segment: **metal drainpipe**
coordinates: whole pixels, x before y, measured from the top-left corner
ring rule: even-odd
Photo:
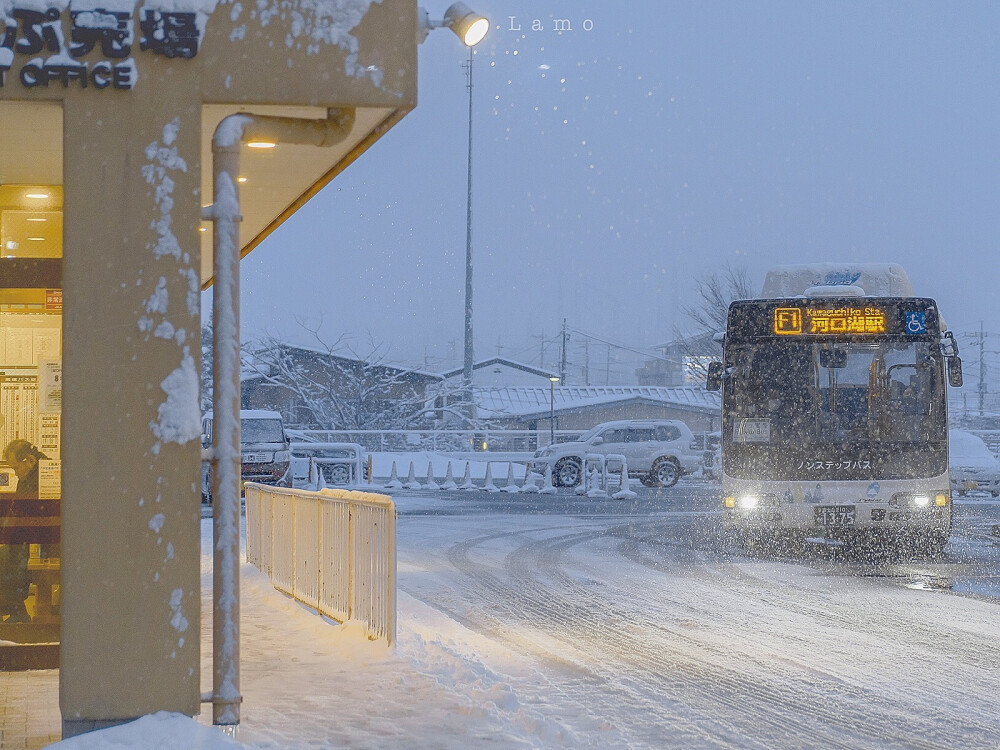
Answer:
[[[203,219],[213,221],[213,389],[213,432],[211,453],[214,539],[213,604],[213,691],[207,698],[213,703],[213,725],[239,725],[241,696],[239,674],[240,645],[239,640],[240,488],[241,458],[240,444],[239,239],[240,208],[238,183],[241,143],[256,139],[285,144],[331,146],[343,141],[354,127],[355,109],[329,109],[326,119],[303,119],[237,114],[222,119],[213,135],[213,204],[203,209]]]

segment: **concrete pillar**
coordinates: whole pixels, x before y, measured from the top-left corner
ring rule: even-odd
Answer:
[[[199,713],[200,499],[197,481],[200,459],[198,397],[199,339],[199,239],[201,112],[195,68],[173,70],[170,90],[145,85],[128,92],[69,92],[64,98],[64,208],[64,334],[62,634],[60,697],[64,736],[130,720],[157,710]]]

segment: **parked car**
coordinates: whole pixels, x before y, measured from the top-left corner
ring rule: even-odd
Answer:
[[[599,424],[582,435],[577,441],[554,444],[535,452],[531,466],[533,472],[544,473],[551,465],[553,486],[576,486],[582,479],[584,461],[587,454],[620,454],[625,456],[630,476],[639,478],[644,485],[651,487],[672,487],[683,474],[694,472],[702,465],[703,452],[694,448],[693,434],[685,423],[675,420],[626,420]]]
[[[952,490],[963,496],[969,491],[989,491],[994,498],[1000,496],[1000,463],[988,448],[983,440],[973,433],[961,430],[954,429],[949,431],[950,477]]]
[[[280,412],[266,410],[240,410],[241,471],[241,493],[243,483],[250,481],[277,486],[292,487],[292,480],[290,442],[285,432]],[[211,502],[211,475],[209,462],[203,460],[201,493],[203,502]],[[211,412],[202,417],[202,447],[207,448],[211,445],[214,419]]]

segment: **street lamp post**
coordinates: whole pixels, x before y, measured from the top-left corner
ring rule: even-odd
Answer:
[[[465,328],[464,332],[463,399],[466,404],[469,427],[473,426],[476,414],[472,393],[473,358],[472,285],[472,81],[473,47],[482,41],[489,29],[489,20],[472,10],[462,2],[455,2],[447,10],[443,19],[439,21],[430,19],[426,10],[418,8],[418,43],[423,42],[430,30],[434,28],[449,28],[469,48],[468,73],[468,106],[469,110],[468,131],[467,221],[466,255]]]
[[[560,380],[558,377],[551,376],[550,378],[550,445],[554,444],[554,384]]]
[[[473,131],[472,126],[473,50],[470,45],[468,63],[468,143],[467,208],[465,310],[463,378],[464,397],[467,403],[470,424],[476,417],[472,391],[473,366],[474,362],[473,343],[473,287],[472,244],[472,141]]]

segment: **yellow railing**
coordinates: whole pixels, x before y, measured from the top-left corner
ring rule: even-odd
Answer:
[[[355,491],[324,489],[317,492],[282,488],[250,483],[246,487],[246,559],[270,578],[274,587],[321,613],[341,622],[356,621],[364,624],[371,639],[385,638],[391,646],[395,639],[396,621],[396,513],[393,501],[385,495]]]

